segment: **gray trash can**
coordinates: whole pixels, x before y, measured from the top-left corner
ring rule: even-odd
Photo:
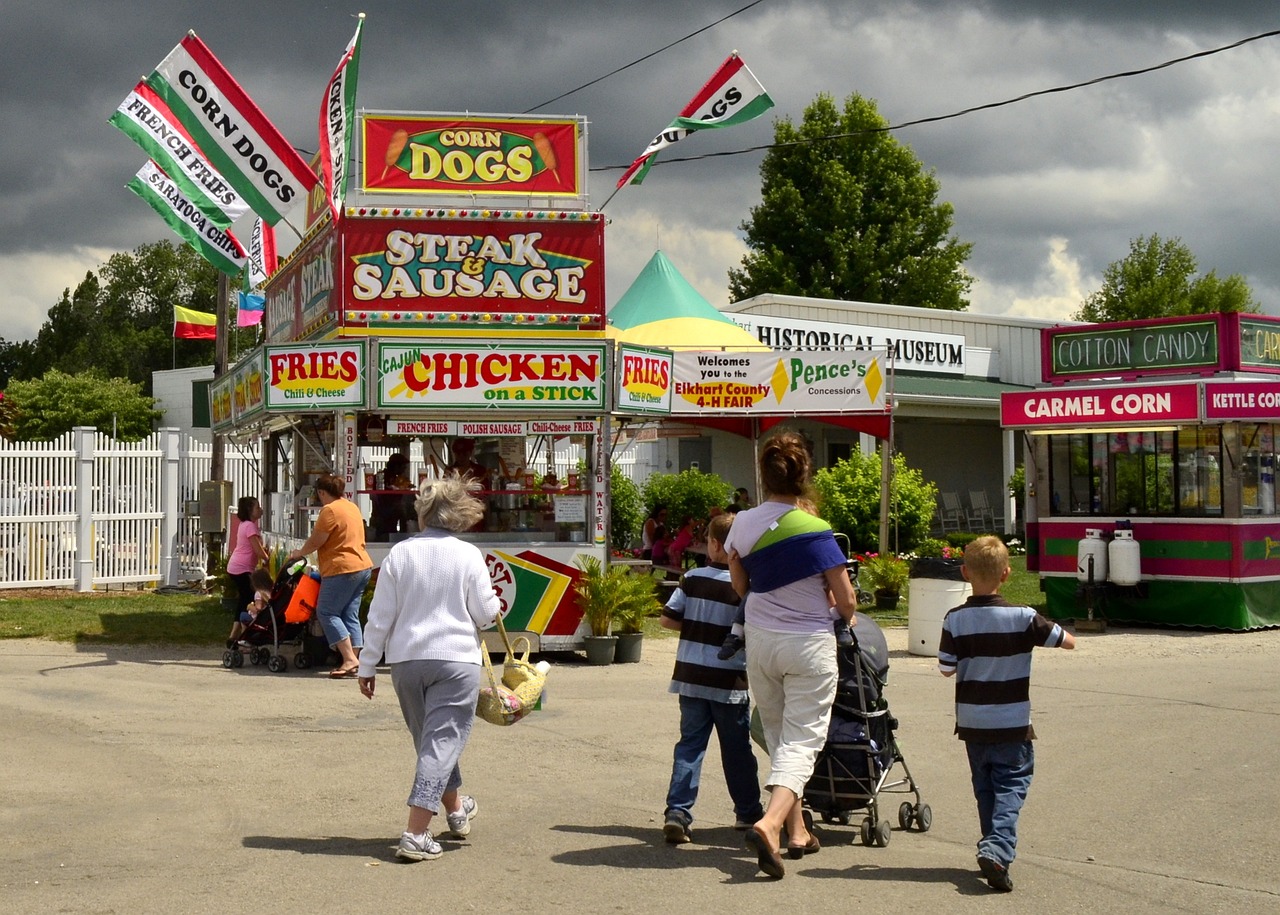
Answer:
[[[943,619],[949,610],[965,602],[972,593],[971,587],[962,575],[962,561],[958,559],[920,558],[912,562],[909,581],[908,630],[908,650],[910,654],[937,657]]]

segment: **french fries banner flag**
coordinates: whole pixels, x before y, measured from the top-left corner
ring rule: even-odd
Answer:
[[[645,150],[627,169],[617,183],[618,190],[628,182],[638,185],[643,181],[657,153],[697,130],[735,126],[758,117],[775,104],[766,90],[735,51],[724,62],[713,76],[681,111],[675,120],[654,139]]]
[[[216,315],[212,313],[202,312],[174,305],[174,338],[183,339],[216,339]]]
[[[211,163],[246,200],[252,210],[274,226],[319,183],[316,175],[193,31],[188,33],[145,81],[166,104]]]
[[[190,201],[216,225],[225,229],[249,210],[248,204],[208,162],[184,128],[177,122],[163,101],[145,83],[140,82],[108,120],[137,143],[174,181]]]
[[[262,286],[278,267],[278,260],[275,235],[275,230],[260,218],[254,222],[250,232],[246,254],[247,264],[244,282],[244,288],[246,292]]]
[[[126,187],[147,202],[176,233],[219,270],[233,277],[238,276],[247,262],[239,242],[230,232],[215,225],[189,200],[185,197],[175,183],[152,161],[148,160]]]
[[[333,217],[336,222],[344,199],[348,180],[351,141],[353,132],[361,34],[365,16],[360,12],[355,32],[326,88],[319,115],[319,148],[325,192]]]

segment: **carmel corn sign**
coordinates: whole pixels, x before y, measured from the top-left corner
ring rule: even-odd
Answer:
[[[531,195],[554,197],[576,197],[583,194],[585,123],[581,118],[536,118],[505,116],[474,117],[463,115],[414,116],[368,113],[362,119],[361,141],[363,146],[361,185],[366,193],[423,194],[480,196]]]

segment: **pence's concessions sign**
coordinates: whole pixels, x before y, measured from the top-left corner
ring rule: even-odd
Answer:
[[[582,195],[584,133],[582,120],[503,117],[474,118],[462,116],[399,116],[366,113],[362,127],[362,189],[367,192],[380,192],[464,195],[529,195],[569,197]]]

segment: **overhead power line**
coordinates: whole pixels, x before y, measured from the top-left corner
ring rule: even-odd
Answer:
[[[1042,96],[1071,91],[1109,81],[1137,76],[1167,68],[1175,65],[1229,51],[1250,43],[1280,35],[1280,30],[1272,30],[1245,38],[1227,45],[1190,54],[1147,67],[1115,73],[1072,84],[1034,91],[1005,100],[978,105],[947,114],[921,118],[891,125],[778,143],[763,144],[739,149],[655,160],[654,165],[667,165],[713,158],[733,156],[775,148],[795,147],[823,141],[849,138],[861,135],[896,131],[915,126],[948,120],[987,110],[1008,106]],[[589,171],[609,171],[628,168],[631,163],[593,167]]]

